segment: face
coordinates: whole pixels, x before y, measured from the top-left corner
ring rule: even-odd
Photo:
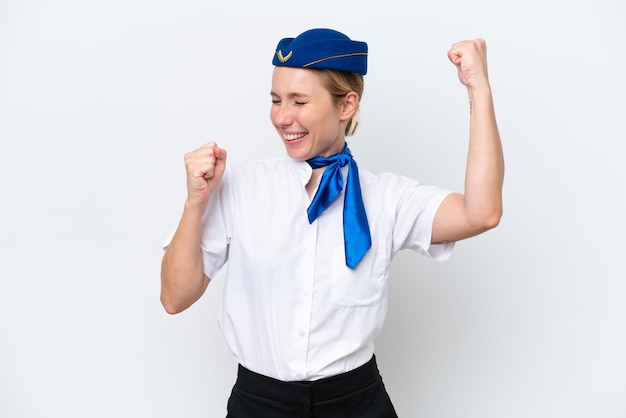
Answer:
[[[303,161],[318,156],[328,156],[341,152],[344,145],[344,132],[347,121],[351,115],[349,104],[336,105],[331,95],[323,83],[322,76],[316,72],[305,69],[285,67],[275,67],[273,74],[271,95],[272,103],[270,118],[277,132],[283,141],[289,156],[294,159]]]

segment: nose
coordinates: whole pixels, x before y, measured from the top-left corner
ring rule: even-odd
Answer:
[[[272,118],[275,125],[284,126],[290,126],[293,122],[293,113],[288,105],[282,103],[273,105],[272,110]]]

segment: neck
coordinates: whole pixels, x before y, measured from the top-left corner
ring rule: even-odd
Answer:
[[[318,185],[319,179],[322,175],[326,167],[320,167],[322,168],[313,169],[312,172],[311,176],[308,182],[305,187],[310,197],[312,197],[316,190]]]
[[[336,144],[330,149],[320,155],[317,156],[319,157],[328,158],[338,154],[342,153],[346,144],[345,140],[340,141],[342,142]]]

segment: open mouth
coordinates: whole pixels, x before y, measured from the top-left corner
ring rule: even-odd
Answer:
[[[298,133],[294,134],[284,134],[283,138],[284,138],[285,141],[292,141],[300,139],[306,136],[308,134],[306,133]]]

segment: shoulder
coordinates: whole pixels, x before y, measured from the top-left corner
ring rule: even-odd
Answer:
[[[292,160],[286,156],[278,156],[269,158],[256,160],[245,162],[234,162],[227,166],[224,177],[220,186],[224,191],[228,190],[231,193],[247,193],[251,194],[266,193],[276,190],[284,189],[294,184],[301,184],[306,175],[310,176],[310,167],[308,164]]]
[[[450,191],[435,185],[425,184],[417,180],[404,175],[390,172],[385,172],[378,174],[371,173],[367,170],[359,170],[359,176],[363,193],[381,200],[392,207],[403,202],[412,205],[418,205],[433,201],[439,201],[444,196],[448,195]]]
[[[236,162],[232,163],[227,167],[225,175],[229,177],[231,181],[237,181],[242,179],[247,180],[258,178],[259,176],[263,177],[279,175],[288,169],[287,157],[278,157],[274,157],[244,162]]]
[[[420,184],[418,181],[400,174],[389,172],[385,172],[377,174],[373,173],[366,169],[359,167],[359,177],[362,185],[373,185],[382,190],[390,188],[392,189],[410,187],[416,187]]]

